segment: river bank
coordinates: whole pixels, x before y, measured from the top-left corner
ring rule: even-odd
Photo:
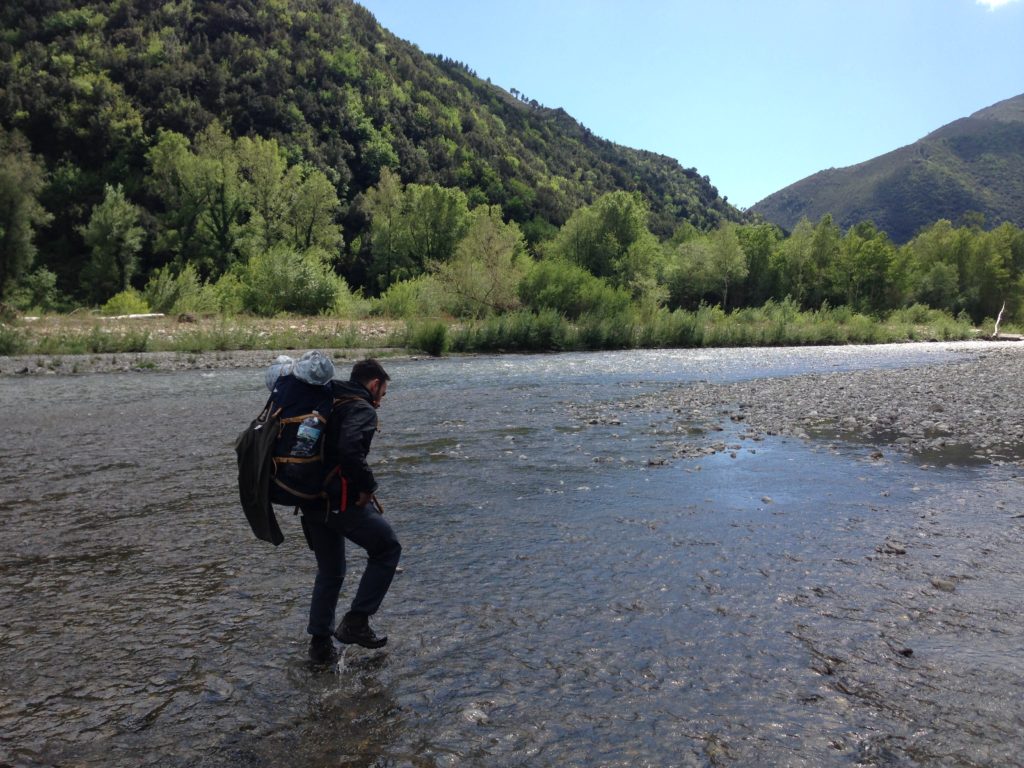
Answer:
[[[62,315],[24,319],[15,329],[7,329],[7,345],[0,344],[0,375],[47,375],[122,372],[136,370],[176,371],[263,367],[280,354],[294,355],[311,348],[326,350],[339,362],[368,356],[393,357],[403,353],[405,323],[381,319],[340,320],[327,317],[291,318],[231,318],[151,315],[103,318],[89,315]],[[0,343],[4,340],[3,327],[0,323]]]
[[[55,355],[24,355],[0,357],[0,376],[40,376],[94,373],[115,373],[133,371],[154,371],[219,370],[265,367],[281,354],[297,357],[304,349],[280,348],[269,350],[240,350],[197,352],[134,352]],[[393,347],[377,348],[354,348],[324,349],[338,365],[367,357],[390,358],[408,355],[405,349]]]

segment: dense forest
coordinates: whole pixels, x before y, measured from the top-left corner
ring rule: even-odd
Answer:
[[[789,233],[735,210],[704,177],[668,158],[618,146],[591,134],[566,114],[481,80],[466,65],[423,53],[380,28],[368,11],[351,2],[93,2],[39,0],[3,7],[0,18],[0,300],[20,312],[103,306],[106,312],[362,314],[477,319],[525,312],[580,323],[603,317],[613,326],[708,306],[727,311],[772,304],[807,310],[841,306],[876,317],[911,305],[939,309],[979,322],[1005,308],[1012,319],[1021,309],[1024,232],[1010,223],[986,232],[980,219],[932,223],[902,246],[868,221],[842,228],[829,216],[799,221]]]

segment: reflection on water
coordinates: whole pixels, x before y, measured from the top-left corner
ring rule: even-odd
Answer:
[[[286,541],[278,550],[253,539],[237,506],[232,439],[262,403],[260,372],[141,374],[0,381],[8,437],[0,448],[0,510],[6,529],[0,552],[0,761],[21,765],[297,766],[618,765],[1015,765],[1022,750],[1021,666],[1021,521],[1011,514],[1021,483],[1007,471],[865,461],[863,446],[837,450],[772,439],[754,443],[727,423],[721,439],[737,449],[695,461],[649,467],[670,424],[670,414],[633,412],[616,424],[580,424],[570,404],[652,391],[667,382],[911,364],[950,356],[953,346],[911,345],[902,347],[630,353],[397,361],[374,452],[385,505],[405,545],[403,566],[378,622],[392,639],[385,651],[347,650],[338,669],[319,673],[306,665],[304,628],[313,564],[295,520],[283,513]]]

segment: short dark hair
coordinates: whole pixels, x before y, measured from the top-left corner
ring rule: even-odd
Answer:
[[[379,379],[385,381],[390,381],[390,377],[379,362],[375,359],[369,358],[357,362],[353,365],[349,380],[366,385],[374,379]]]

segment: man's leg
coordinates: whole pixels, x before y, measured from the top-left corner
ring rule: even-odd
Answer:
[[[336,607],[345,572],[344,538],[340,533],[315,520],[307,519],[304,515],[301,519],[303,529],[308,545],[315,555],[317,563],[317,571],[312,595],[307,632],[315,637],[329,637],[334,629]]]
[[[371,506],[349,509],[343,522],[343,536],[367,551],[367,564],[349,611],[344,618],[336,636],[343,642],[349,643],[353,642],[368,647],[379,647],[386,643],[387,637],[377,637],[368,626],[368,617],[376,613],[390,586],[401,555],[401,546],[389,522]]]

